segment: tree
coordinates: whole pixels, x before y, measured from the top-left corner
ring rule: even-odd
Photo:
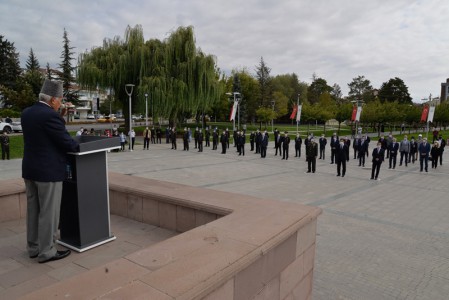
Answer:
[[[412,99],[408,91],[408,87],[405,84],[401,78],[395,77],[386,82],[383,83],[379,91],[379,98],[382,103],[387,102],[392,102],[396,101],[402,104],[412,104]]]
[[[112,88],[116,99],[122,102],[125,114],[129,113],[128,95],[125,90],[125,84],[135,84],[132,103],[132,110],[141,109],[145,102],[145,93],[148,93],[156,118],[163,117],[169,119],[173,127],[185,117],[195,115],[199,111],[208,111],[219,100],[222,92],[214,56],[204,54],[201,50],[196,48],[193,27],[180,27],[175,31],[164,41],[153,39],[145,42],[142,27],[138,25],[133,28],[127,27],[124,39],[116,38],[112,40],[104,40],[103,47],[95,48],[81,56],[78,75],[80,84],[94,90],[98,86],[105,89]],[[126,125],[129,126],[129,120],[126,118]]]
[[[309,103],[314,104],[318,102],[321,95],[321,94],[325,93],[329,93],[332,91],[332,87],[328,85],[326,80],[321,78],[317,78],[314,74],[314,79],[312,83],[308,88],[308,99]]]
[[[341,87],[337,84],[335,83],[332,87],[332,91],[330,93],[332,99],[337,103],[338,103],[342,102],[342,98],[343,94],[342,95]]]
[[[374,100],[373,89],[371,85],[370,81],[363,76],[359,76],[355,78],[354,77],[352,82],[348,84],[349,90],[348,94],[349,101],[362,100],[366,103]]]
[[[1,35],[0,36],[0,93],[3,97],[3,103],[5,107],[13,107],[13,102],[12,95],[8,90],[16,91],[18,87],[18,82],[21,72],[19,61],[19,55],[13,43],[10,42]]]
[[[63,84],[63,92],[67,101],[71,102],[75,104],[78,102],[78,91],[74,91],[72,87],[75,80],[74,75],[75,67],[72,66],[72,62],[74,53],[72,50],[75,48],[70,46],[70,40],[68,39],[68,35],[66,30],[64,27],[63,40],[63,49],[61,55],[62,62],[58,65],[62,71],[59,77]]]
[[[338,130],[338,135],[340,132],[341,123],[346,121],[350,119],[352,114],[353,105],[350,103],[341,103],[337,104],[336,112],[334,118],[338,121],[339,125]],[[364,114],[363,112],[362,117]]]
[[[29,84],[32,90],[35,99],[37,99],[41,89],[42,84],[44,80],[43,76],[40,72],[40,67],[39,62],[34,54],[33,50],[31,47],[28,59],[26,63],[26,71],[24,75],[24,77],[25,81]]]
[[[260,107],[265,106],[269,106],[271,102],[272,98],[272,78],[270,77],[270,73],[271,69],[266,65],[263,59],[263,57],[262,56],[259,64],[260,65],[256,67],[256,76],[257,80],[259,83],[259,91],[260,91],[259,95],[259,99]]]

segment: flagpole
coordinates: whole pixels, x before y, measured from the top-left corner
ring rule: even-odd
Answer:
[[[297,104],[297,108],[299,111],[299,99],[300,95],[298,92]],[[297,126],[297,133],[299,133],[299,122],[300,121],[296,120]]]

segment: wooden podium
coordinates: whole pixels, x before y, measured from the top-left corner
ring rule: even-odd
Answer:
[[[60,238],[57,242],[62,245],[78,252],[82,252],[116,239],[110,232],[109,184],[108,186],[107,151],[120,148],[120,142],[118,137],[84,136],[78,136],[74,138],[80,143],[80,151],[75,153],[68,153],[67,178],[63,183],[63,189],[61,205],[60,224]]]

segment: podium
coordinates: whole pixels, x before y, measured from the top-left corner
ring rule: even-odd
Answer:
[[[110,230],[109,186],[108,184],[107,151],[120,148],[120,141],[118,137],[107,137],[82,135],[73,138],[79,142],[80,148],[79,152],[68,153],[67,178],[63,183],[60,220],[60,239],[56,242],[79,253],[111,241],[115,239]]]

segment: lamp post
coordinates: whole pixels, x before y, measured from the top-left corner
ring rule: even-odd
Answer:
[[[145,115],[146,127],[148,127],[148,93],[145,93],[145,100],[146,106]]]
[[[240,125],[239,116],[239,106],[240,98],[236,98],[236,95],[242,95],[238,92],[235,92],[231,93],[229,92],[225,94],[231,96],[233,95],[234,104],[236,104],[236,108],[238,113],[238,126]],[[236,130],[235,125],[235,116],[233,119],[233,131],[235,131]],[[236,100],[237,99],[239,100]]]
[[[132,128],[132,100],[131,96],[133,91],[133,89],[135,85],[131,84],[126,84],[125,86],[125,90],[127,94],[129,97],[129,132],[131,132]],[[129,144],[131,148],[131,138],[129,134]]]
[[[273,112],[273,116],[274,114],[275,100],[272,100],[271,103]],[[272,118],[272,132],[274,132],[274,118]]]
[[[358,99],[350,102],[355,103],[356,107],[356,112],[355,125],[356,125],[355,129],[354,138],[358,135],[358,125],[359,121],[357,119],[357,115],[359,108],[363,103],[363,100],[360,100]]]

